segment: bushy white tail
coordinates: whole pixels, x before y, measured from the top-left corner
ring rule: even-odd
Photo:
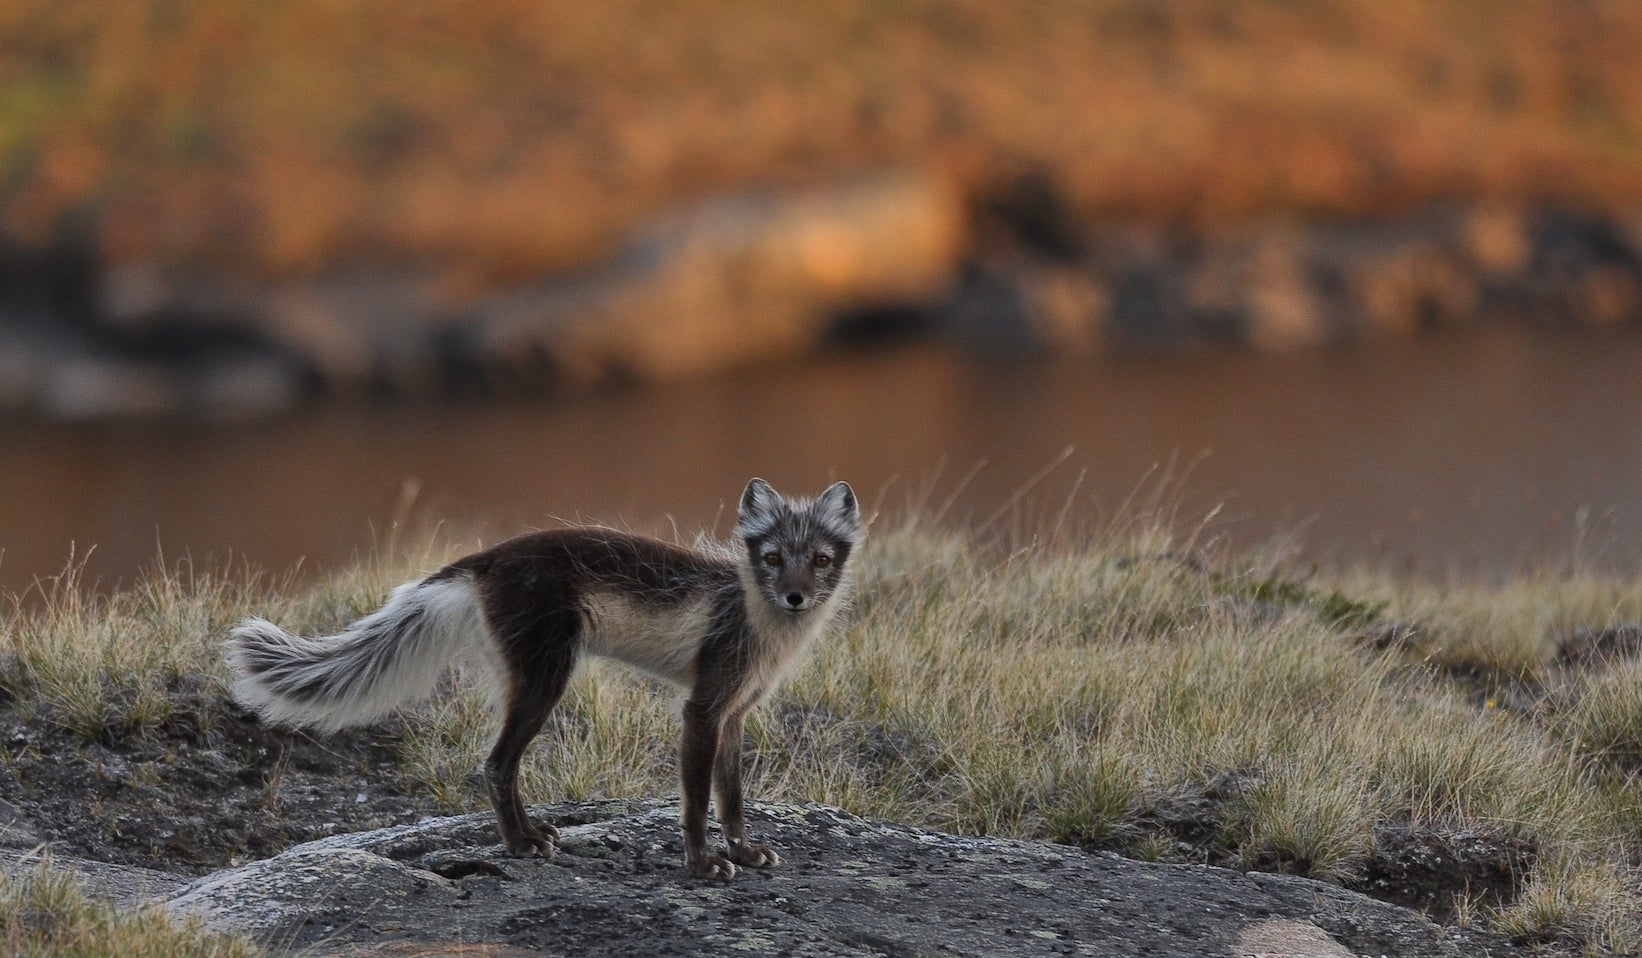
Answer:
[[[261,618],[244,620],[227,638],[227,661],[236,678],[231,690],[235,700],[272,722],[327,731],[365,724],[426,697],[449,665],[485,639],[485,631],[472,579],[461,576],[407,583],[397,588],[380,610],[353,623],[337,635],[310,638],[292,634]]]

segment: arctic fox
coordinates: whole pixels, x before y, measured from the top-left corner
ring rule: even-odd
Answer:
[[[511,854],[551,856],[557,829],[533,825],[518,794],[517,775],[522,755],[562,695],[582,653],[611,658],[686,689],[680,759],[682,817],[687,867],[697,877],[732,878],[738,865],[763,868],[779,864],[777,853],[750,840],[745,823],[740,755],[745,714],[772,690],[803,649],[832,623],[847,597],[851,554],[863,537],[857,500],[848,483],[836,482],[814,500],[789,500],[755,477],[740,498],[735,544],[692,549],[603,528],[571,528],[525,534],[452,563],[424,579],[398,586],[381,609],[353,623],[337,635],[310,638],[293,635],[263,619],[246,619],[226,639],[235,699],[273,722],[328,731],[364,724],[429,695],[448,665],[470,651],[491,664],[503,725],[484,770],[502,841]],[[709,797],[715,787],[728,857],[709,849],[706,822]]]

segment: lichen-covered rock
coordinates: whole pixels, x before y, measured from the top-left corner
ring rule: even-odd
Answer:
[[[207,876],[168,898],[173,912],[201,915],[212,929],[240,930],[287,947],[347,950],[363,945],[425,950],[484,944],[509,952],[591,955],[781,954],[798,956],[933,955],[1434,955],[1513,954],[1508,943],[1437,926],[1411,911],[1311,880],[1194,866],[1146,864],[1050,844],[962,837],[871,821],[820,805],[757,804],[748,810],[757,835],[782,851],[783,863],[772,871],[746,870],[729,882],[695,881],[683,870],[676,807],[666,802],[602,802],[534,809],[562,829],[562,848],[553,860],[507,857],[484,813],[308,842],[274,858]]]

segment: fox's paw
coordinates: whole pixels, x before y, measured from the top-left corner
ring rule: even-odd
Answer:
[[[503,843],[510,855],[522,857],[531,857],[552,858],[557,851],[553,839],[558,837],[557,829],[549,826],[544,830],[531,826],[517,834],[503,834]]]
[[[689,866],[694,877],[706,879],[728,880],[736,874],[736,867],[728,859],[709,853],[700,856],[692,857]]]
[[[765,846],[749,842],[731,843],[729,850],[731,859],[738,865],[755,868],[770,868],[779,864],[781,860],[775,851]]]

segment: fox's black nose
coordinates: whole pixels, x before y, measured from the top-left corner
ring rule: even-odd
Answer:
[[[795,609],[801,607],[804,603],[804,597],[801,593],[794,592],[786,594],[786,600],[789,606]]]

